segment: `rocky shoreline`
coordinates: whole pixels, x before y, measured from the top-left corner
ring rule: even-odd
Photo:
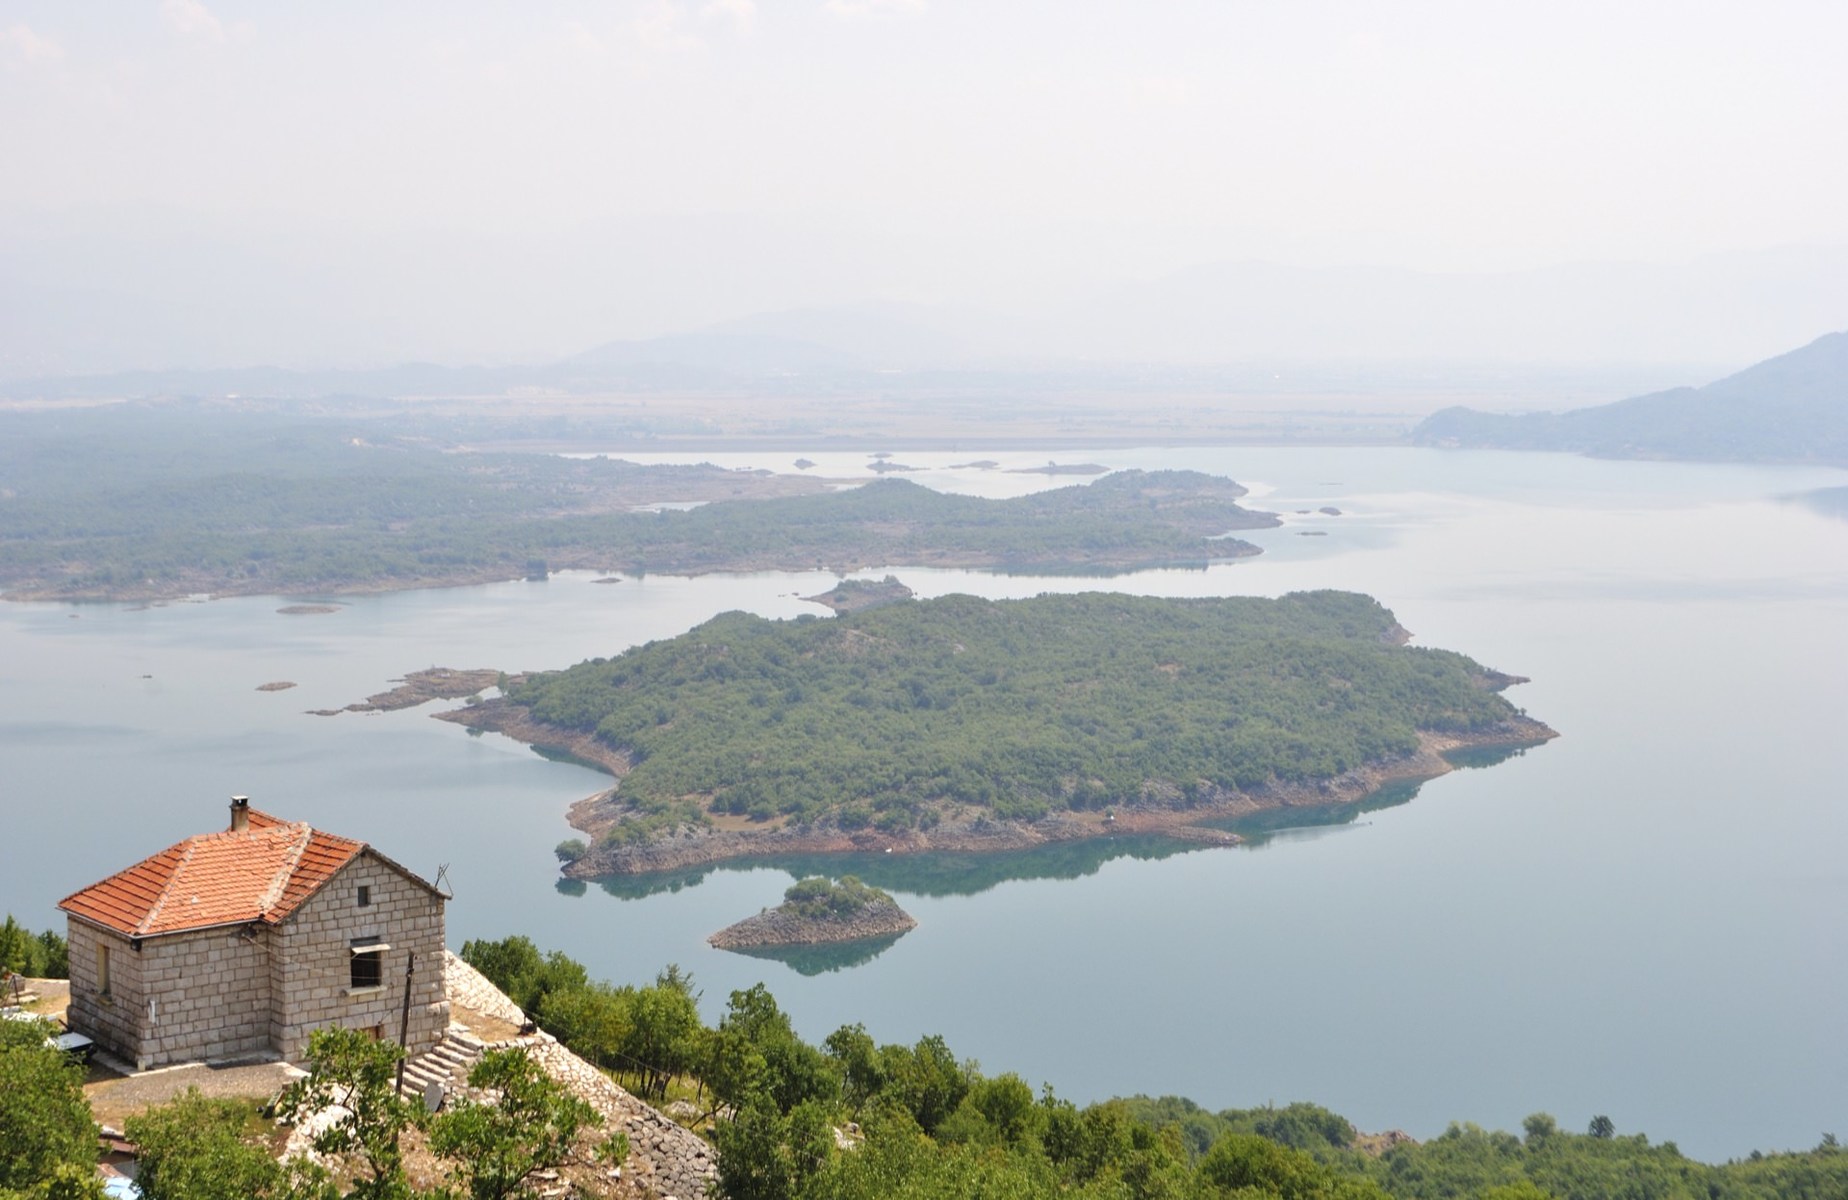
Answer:
[[[526,710],[500,697],[462,708],[430,714],[436,718],[480,730],[500,733],[537,749],[559,752],[597,767],[620,779],[630,768],[632,759],[625,753],[611,747],[592,734],[545,725],[531,719]],[[572,806],[572,825],[587,833],[593,832],[578,821],[577,811],[586,804],[604,799],[611,792],[601,792]],[[595,831],[598,835],[608,827],[607,823]]]
[[[851,915],[812,917],[793,911],[786,905],[773,908],[734,924],[710,936],[706,941],[715,948],[731,950],[777,946],[821,945],[901,935],[916,927],[917,921],[889,899],[868,904]]]
[[[797,854],[910,853],[948,852],[993,853],[1025,850],[1054,843],[1126,835],[1160,835],[1212,845],[1237,845],[1238,835],[1208,825],[1288,807],[1326,807],[1361,802],[1391,783],[1428,781],[1455,769],[1443,755],[1459,749],[1529,747],[1559,736],[1555,730],[1532,718],[1517,715],[1485,731],[1463,734],[1423,732],[1416,752],[1311,783],[1274,784],[1244,792],[1220,789],[1189,804],[1173,785],[1153,785],[1141,802],[1102,812],[1060,810],[1035,821],[1001,821],[974,807],[945,807],[935,828],[894,833],[817,824],[802,828],[773,824],[750,828],[684,827],[643,842],[601,846],[597,841],[622,818],[626,805],[615,788],[600,792],[572,804],[567,820],[593,843],[586,853],[563,867],[566,877],[585,880],[698,868],[732,860]],[[543,726],[516,705],[497,699],[434,716],[470,727],[499,732],[536,747],[562,751],[621,777],[631,766],[628,757],[589,734]]]

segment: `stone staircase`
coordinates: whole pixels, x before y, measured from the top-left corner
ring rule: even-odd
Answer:
[[[408,1060],[405,1066],[402,1094],[408,1098],[420,1098],[432,1081],[441,1081],[447,1091],[454,1091],[465,1084],[468,1071],[483,1057],[489,1046],[471,1034],[465,1027],[451,1024],[434,1047]]]

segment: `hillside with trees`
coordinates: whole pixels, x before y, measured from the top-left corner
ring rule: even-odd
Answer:
[[[971,1195],[1046,1200],[1599,1200],[1822,1200],[1848,1194],[1848,1156],[1831,1133],[1808,1151],[1763,1153],[1712,1166],[1593,1112],[1577,1134],[1546,1113],[1529,1115],[1518,1135],[1460,1122],[1424,1143],[1400,1133],[1365,1134],[1338,1113],[1309,1102],[1213,1110],[1179,1097],[1113,1099],[1081,1106],[1010,1072],[990,1073],[934,1035],[885,1045],[854,1023],[809,1043],[763,984],[731,992],[716,1024],[706,1024],[693,977],[671,965],[643,988],[592,981],[582,964],[519,936],[466,942],[461,955],[569,1048],[714,1143],[717,1160],[714,1200],[964,1200]],[[190,1092],[129,1119],[126,1130],[141,1152],[138,1182],[145,1200],[303,1200],[634,1195],[610,1169],[629,1154],[628,1140],[520,1049],[490,1051],[469,1073],[470,1090],[434,1115],[393,1088],[399,1047],[354,1030],[320,1030],[307,1052],[307,1073],[267,1108]],[[84,1067],[47,1044],[48,1023],[0,1020],[0,1200],[100,1200],[97,1127],[83,1090]],[[339,1098],[346,1104],[310,1138],[319,1158],[277,1162],[278,1120],[298,1120]]]
[[[1688,1159],[1671,1143],[1620,1131],[1606,1114],[1584,1114],[1585,1133],[1574,1133],[1545,1113],[1531,1115],[1518,1135],[1460,1122],[1423,1144],[1402,1134],[1364,1134],[1343,1116],[1311,1102],[1214,1111],[1179,1097],[1115,1099],[1081,1106],[1008,1072],[990,1073],[933,1035],[905,1044],[881,1044],[861,1025],[843,1025],[816,1044],[806,1042],[763,984],[731,993],[716,1026],[702,1022],[694,980],[672,966],[643,988],[592,982],[580,963],[515,937],[468,943],[461,953],[557,1037],[655,1099],[685,1098],[690,1120],[719,1148],[719,1195],[730,1200],[866,1200],[897,1195],[923,1200],[973,1196],[1133,1200],[1439,1200],[1456,1196],[1499,1200],[1696,1200],[1819,1200],[1848,1190],[1848,1157],[1830,1134],[1807,1152],[1763,1154],[1717,1166]],[[857,1130],[838,1145],[834,1130]]]

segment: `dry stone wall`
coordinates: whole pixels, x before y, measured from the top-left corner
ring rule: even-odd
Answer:
[[[679,1200],[706,1200],[716,1169],[716,1152],[708,1142],[626,1091],[590,1063],[569,1050],[549,1034],[541,1033],[487,1044],[484,1049],[522,1047],[556,1080],[590,1104],[604,1118],[608,1132],[622,1131],[628,1138],[632,1153],[624,1169],[625,1180],[642,1193]],[[523,1023],[526,1015],[486,977],[451,952],[445,965],[449,1001],[458,1009],[471,1010],[513,1024]]]
[[[532,1038],[528,1050],[552,1077],[581,1097],[604,1117],[607,1130],[625,1132],[632,1151],[624,1172],[637,1184],[658,1196],[686,1200],[705,1200],[716,1172],[716,1152],[708,1142],[626,1091],[585,1060],[570,1051],[548,1035],[540,1034]]]
[[[487,978],[452,951],[445,950],[445,985],[447,997],[452,1006],[471,1010],[516,1026],[525,1024],[527,1015]]]

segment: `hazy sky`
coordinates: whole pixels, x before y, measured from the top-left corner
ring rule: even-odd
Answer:
[[[248,3],[214,0],[91,3],[0,0],[0,267],[15,295],[57,292],[52,308],[191,329],[201,355],[366,361],[418,354],[489,359],[569,350],[612,337],[649,335],[765,309],[873,298],[1025,309],[1087,287],[1235,259],[1489,271],[1595,260],[1678,262],[1719,251],[1848,244],[1848,4],[1816,3],[1361,3],[1026,0],[611,0],[607,3]],[[184,320],[216,322],[217,343]]]

